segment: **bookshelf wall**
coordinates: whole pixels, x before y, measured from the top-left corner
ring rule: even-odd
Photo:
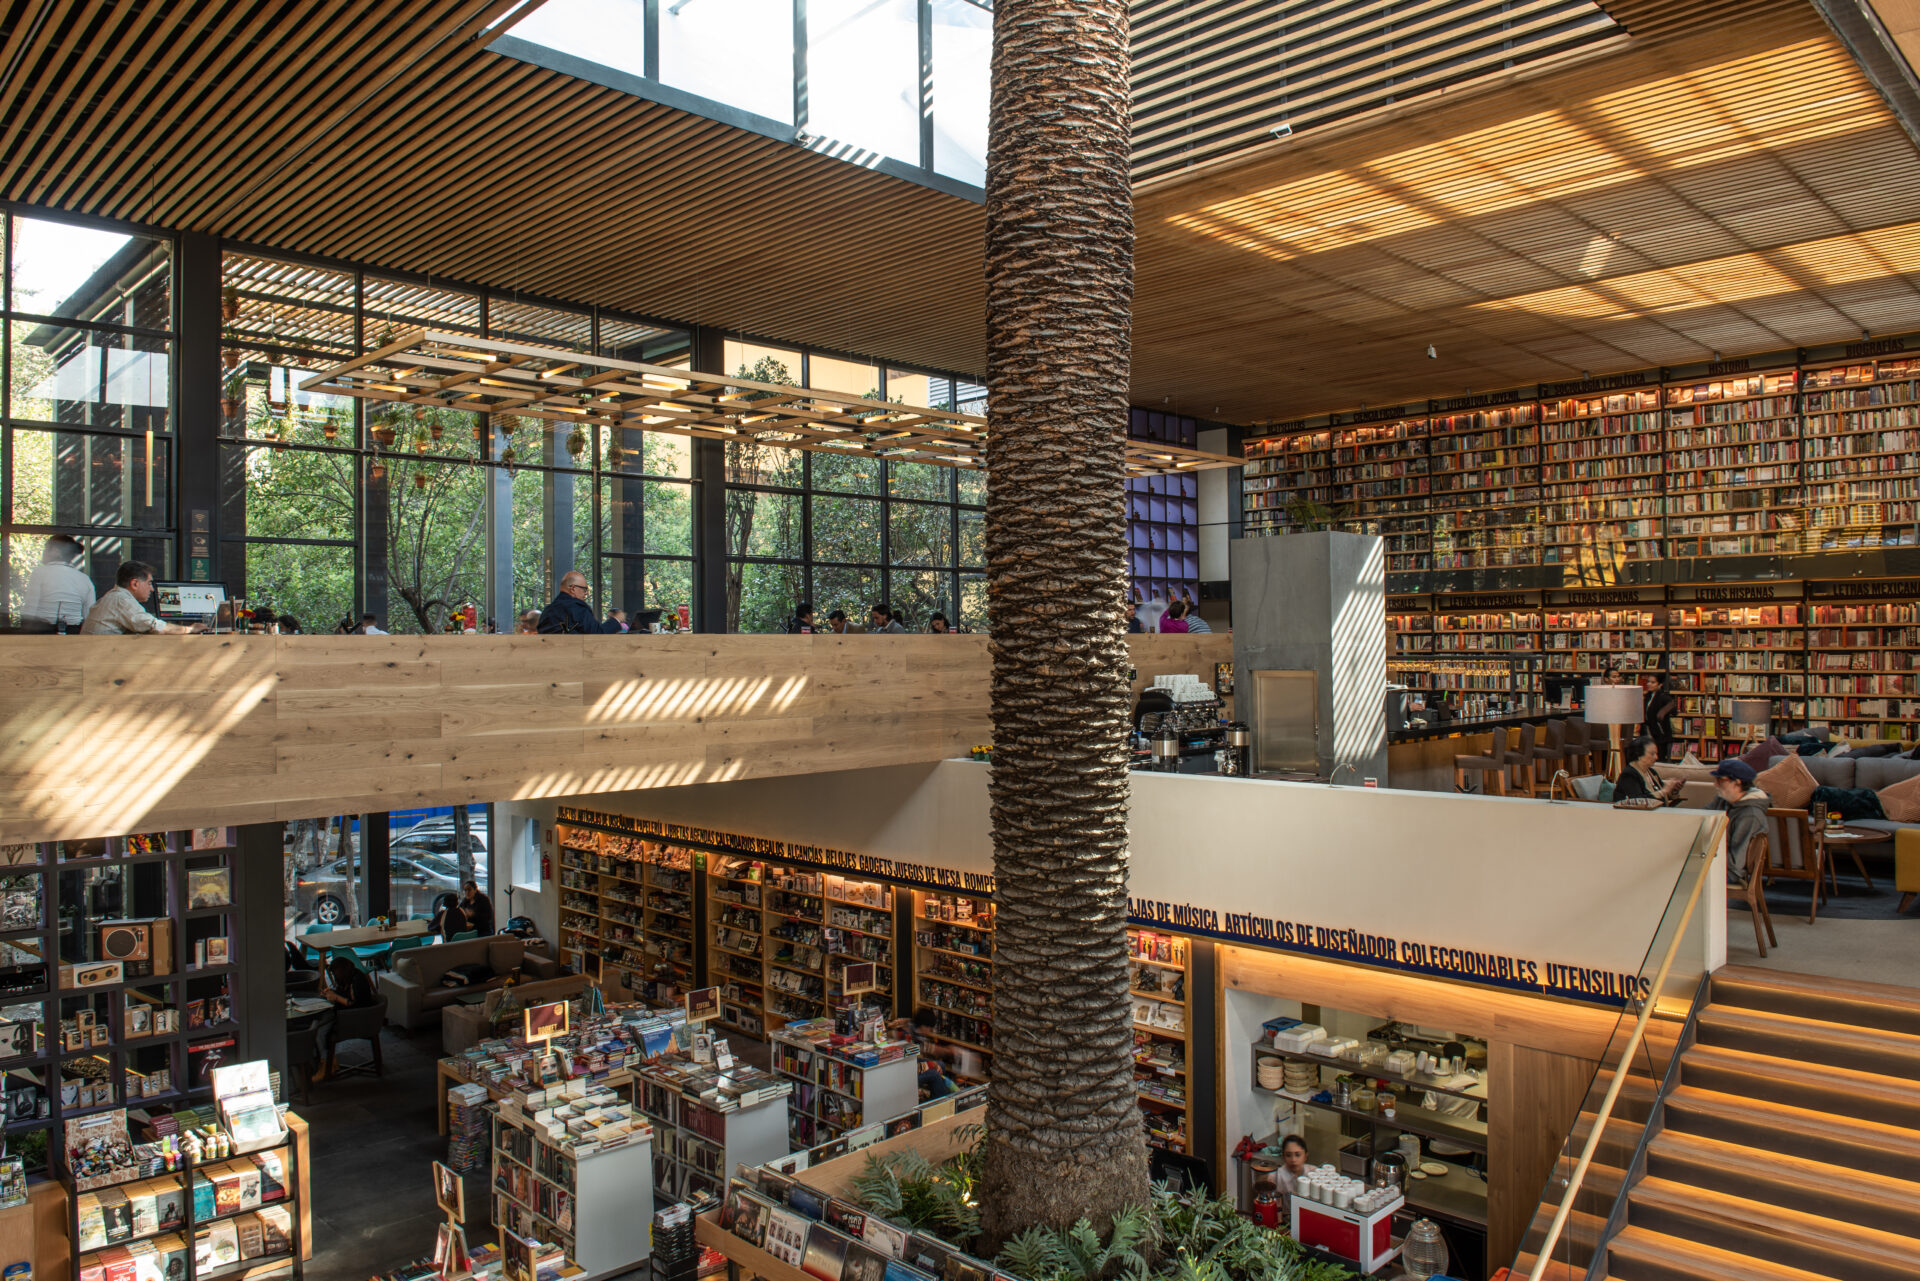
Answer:
[[[692,851],[683,847],[563,822],[557,829],[561,855],[559,873],[560,892],[559,945],[562,962],[593,976],[616,974],[642,999],[658,1007],[678,1004],[694,972],[690,891]]]
[[[1191,1086],[1192,1058],[1189,1039],[1191,1025],[1189,942],[1185,937],[1149,930],[1128,928],[1130,971],[1129,988],[1133,1004],[1135,1084],[1149,1144],[1172,1152],[1187,1153],[1191,1150]]]
[[[1654,671],[1669,670],[1680,711],[1674,721],[1675,751],[1714,761],[1748,741],[1733,727],[1733,701],[1760,696],[1772,701],[1776,728],[1825,725],[1838,737],[1872,740],[1912,738],[1920,713],[1920,579],[1882,579],[1501,594],[1476,597],[1393,596],[1387,604],[1388,680],[1419,693],[1447,692],[1463,700],[1478,694],[1523,694],[1537,711],[1551,678],[1598,681],[1611,664],[1635,683]]]
[[[1339,414],[1268,427],[1245,444],[1243,529],[1249,537],[1330,528],[1382,536],[1395,589],[1444,588],[1460,572],[1500,576],[1524,586],[1611,585],[1633,580],[1631,565],[1662,560],[1788,556],[1920,546],[1920,353],[1920,338],[1873,341],[1824,353],[1796,353],[1621,375],[1359,414]],[[1541,571],[1516,580],[1512,571]]]

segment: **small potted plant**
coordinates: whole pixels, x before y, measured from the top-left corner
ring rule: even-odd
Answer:
[[[393,423],[393,410],[386,405],[382,405],[369,415],[369,428],[371,437],[378,447],[389,448],[394,444],[396,432]]]
[[[589,436],[584,426],[577,425],[572,428],[565,445],[569,453],[573,458],[578,459],[586,452],[589,446]]]
[[[236,286],[229,285],[222,288],[222,311],[223,319],[230,322],[238,319],[241,307],[241,300],[239,291]]]
[[[243,371],[235,368],[223,381],[221,401],[221,410],[224,420],[234,420],[241,416],[245,407],[245,376]]]

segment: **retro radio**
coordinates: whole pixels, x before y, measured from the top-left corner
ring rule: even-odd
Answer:
[[[103,961],[122,962],[127,978],[140,978],[171,973],[171,920],[167,918],[130,918],[102,921],[97,924],[98,935],[96,953]]]
[[[61,985],[63,989],[81,988],[119,983],[124,979],[124,965],[118,961],[105,961],[91,963],[63,964],[61,968]]]

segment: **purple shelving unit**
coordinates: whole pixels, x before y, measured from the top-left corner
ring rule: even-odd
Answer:
[[[1187,597],[1197,603],[1199,599],[1199,541],[1198,476],[1190,474],[1130,479],[1127,483],[1132,588],[1144,599]],[[1133,409],[1130,415],[1130,437],[1197,449],[1197,423],[1191,418]]]

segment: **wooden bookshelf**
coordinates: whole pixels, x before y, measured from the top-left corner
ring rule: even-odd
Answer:
[[[1808,605],[1806,700],[1808,717],[1855,738],[1903,739],[1913,735],[1915,722],[1920,720],[1920,583],[1899,585],[1916,589],[1903,599],[1855,600],[1813,598]]]
[[[1135,1078],[1137,1094],[1149,1143],[1172,1152],[1189,1153],[1191,1141],[1191,1006],[1189,946],[1186,938],[1161,932],[1130,928],[1127,932],[1130,956],[1129,987],[1133,1005]]]
[[[1542,540],[1537,404],[1518,402],[1501,407],[1435,416],[1429,422],[1433,570],[1491,569],[1539,564]]]
[[[953,1074],[963,1081],[983,1079],[990,1071],[992,1050],[993,906],[991,899],[952,894],[914,891],[915,985],[914,1006],[932,1011],[937,1021],[929,1039],[967,1052]]]
[[[1570,566],[1602,576],[1625,561],[1661,559],[1663,542],[1665,440],[1659,389],[1636,389],[1596,396],[1550,399],[1541,404],[1540,449],[1544,532],[1541,551],[1542,564]]]
[[[691,851],[678,846],[572,824],[559,824],[560,864],[559,959],[594,978],[616,974],[643,1000],[658,1007],[678,1004],[692,976]],[[659,906],[673,901],[689,914],[670,918]]]
[[[764,907],[767,875],[765,863],[738,856],[714,854],[707,859],[708,918],[707,983],[721,988],[721,1026],[758,1038],[766,1036],[769,1000]]]
[[[1668,555],[1675,558],[1789,554],[1802,550],[1805,519],[1800,489],[1800,433],[1797,370],[1786,369],[1734,377],[1670,383],[1665,387]]]
[[[1802,397],[1803,480],[1810,550],[1844,550],[1915,545],[1920,522],[1920,359],[1902,357],[1815,368],[1805,374]]]
[[[1579,675],[1598,683],[1610,665],[1618,666],[1627,679],[1635,680],[1659,667],[1667,651],[1666,608],[1656,589],[1645,603],[1617,607],[1573,608],[1549,606],[1544,616],[1543,645],[1545,672],[1561,675]]]
[[[1805,717],[1806,655],[1805,613],[1796,584],[1792,596],[1761,603],[1731,606],[1678,600],[1669,605],[1667,640],[1673,691],[1680,707],[1674,721],[1677,752],[1693,751],[1703,762],[1738,753],[1745,738],[1732,727],[1732,700],[1738,697],[1769,697],[1785,719],[1797,721]]]

